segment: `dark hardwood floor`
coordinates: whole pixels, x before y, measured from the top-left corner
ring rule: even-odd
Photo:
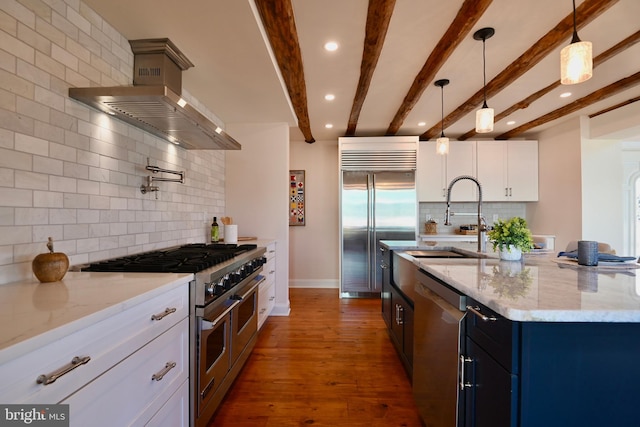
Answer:
[[[316,426],[383,427],[398,426],[417,427],[422,426],[413,399],[409,380],[388,337],[380,312],[380,299],[339,299],[337,289],[294,289],[290,290],[291,314],[287,317],[270,317],[260,331],[257,343],[245,366],[211,421],[208,427],[259,427]]]

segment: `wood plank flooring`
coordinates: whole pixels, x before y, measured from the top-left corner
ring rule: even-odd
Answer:
[[[291,288],[290,292],[291,314],[287,317],[270,317],[260,332],[257,343],[246,364],[211,421],[208,427],[262,427],[313,426],[386,427],[399,426],[422,427],[413,399],[409,380],[388,337],[380,312],[380,299],[339,299],[337,289],[303,289]]]

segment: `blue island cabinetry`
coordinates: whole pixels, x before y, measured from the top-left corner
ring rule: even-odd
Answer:
[[[518,426],[522,427],[615,426],[633,425],[637,417],[637,409],[632,400],[640,380],[640,367],[638,363],[640,327],[638,323],[612,323],[590,322],[577,323],[555,322],[515,322],[498,315],[473,300],[470,304],[479,307],[484,315],[497,320],[485,320],[468,312],[465,321],[466,333],[464,347],[464,425],[468,427]]]

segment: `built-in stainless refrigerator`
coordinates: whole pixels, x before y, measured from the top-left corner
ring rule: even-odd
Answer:
[[[416,240],[417,210],[415,179],[415,171],[370,171],[342,170],[341,211],[342,240],[341,245],[341,297],[371,297],[380,295],[382,274],[381,265],[381,254],[379,247],[379,240]]]

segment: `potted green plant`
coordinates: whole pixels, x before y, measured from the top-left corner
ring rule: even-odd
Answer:
[[[488,237],[493,246],[494,251],[498,251],[502,260],[518,260],[522,257],[522,252],[529,252],[533,246],[533,242],[531,233],[527,226],[526,220],[520,217],[513,217],[505,221],[499,220],[494,223],[493,229],[488,232]]]

